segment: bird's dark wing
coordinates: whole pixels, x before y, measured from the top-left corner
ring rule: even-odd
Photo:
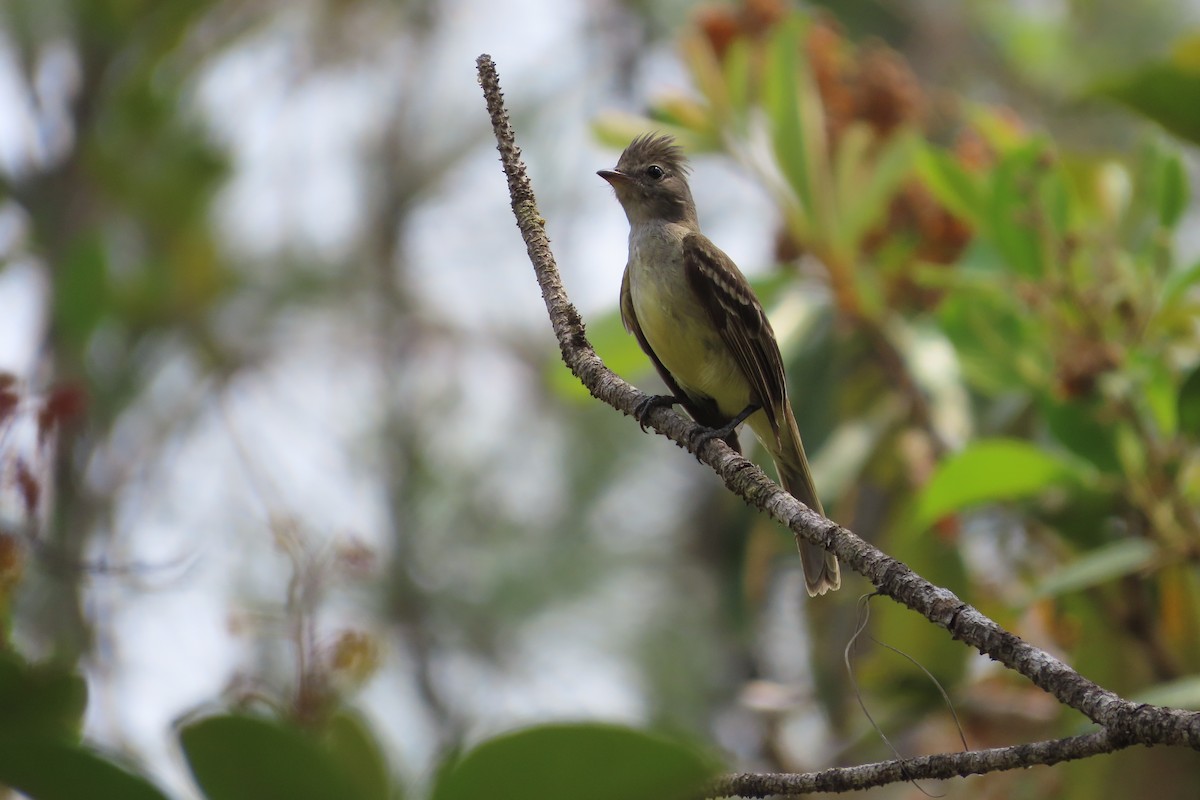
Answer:
[[[775,337],[762,307],[749,284],[730,258],[700,233],[691,233],[683,239],[684,270],[691,287],[752,388],[752,401],[763,409],[778,440],[781,424],[785,417],[787,402],[786,379],[781,355]]]
[[[720,412],[715,402],[710,398],[693,396],[682,389],[651,348],[642,331],[636,316],[630,288],[630,274],[627,266],[623,277],[620,298],[620,310],[623,323],[627,330],[634,334],[642,350],[648,355],[669,391],[697,422],[711,428],[719,428],[729,421]],[[724,439],[734,450],[740,452],[736,432]]]

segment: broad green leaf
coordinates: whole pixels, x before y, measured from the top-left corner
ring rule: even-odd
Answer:
[[[386,800],[394,796],[387,761],[366,724],[357,713],[344,710],[334,715],[323,731],[323,740],[326,748],[359,787],[354,800]]]
[[[1178,426],[1180,431],[1194,439],[1200,439],[1200,367],[1196,367],[1185,379],[1179,391],[1178,400]]]
[[[301,731],[273,720],[243,715],[224,715],[205,718],[185,725],[180,732],[181,745],[193,775],[209,800],[260,800],[264,798],[287,798],[291,800],[339,800],[359,797],[360,783],[346,771],[342,762]]]
[[[433,800],[479,800],[483,798],[519,798],[523,800],[614,800],[677,800],[697,796],[704,783],[716,774],[717,766],[709,757],[684,744],[633,729],[604,724],[561,724],[531,728],[487,740],[441,772],[432,795]]]
[[[1134,702],[1176,708],[1195,710],[1200,710],[1200,675],[1191,675],[1176,680],[1154,686],[1132,695],[1130,699]]]
[[[1115,78],[1097,87],[1096,92],[1119,102],[1136,112],[1154,121],[1173,134],[1193,143],[1200,144],[1200,70],[1187,53],[1177,52],[1174,58],[1145,66],[1126,75]]]
[[[77,738],[87,698],[86,681],[77,674],[49,665],[30,665],[13,652],[0,652],[0,736],[35,736],[53,739],[73,740]]]
[[[977,441],[940,464],[918,499],[916,522],[923,529],[944,516],[980,503],[1016,499],[1034,496],[1049,488],[1078,478],[1080,473],[1074,464],[1031,443],[1019,440],[993,439]]]
[[[1159,555],[1159,549],[1151,542],[1144,539],[1128,538],[1116,541],[1081,555],[1045,577],[1036,588],[1035,597],[1052,596],[1088,588],[1129,574],[1150,565]]]
[[[33,736],[7,734],[0,738],[0,787],[6,786],[19,791],[32,800],[78,800],[82,798],[119,798],[123,800],[166,800],[165,795],[145,778],[134,774],[85,747],[64,741]]]

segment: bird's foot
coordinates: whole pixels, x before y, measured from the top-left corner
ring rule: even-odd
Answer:
[[[750,404],[737,416],[724,425],[718,428],[703,428],[695,432],[689,439],[689,450],[694,453],[699,461],[699,449],[713,439],[726,439],[735,433],[736,429],[749,417],[761,408],[755,404]]]
[[[657,408],[669,408],[678,402],[674,396],[668,395],[646,395],[634,407],[633,415],[642,431],[646,433],[647,425],[647,418],[651,411]]]

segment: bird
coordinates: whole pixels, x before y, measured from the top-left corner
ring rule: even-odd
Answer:
[[[636,137],[623,152],[614,168],[596,172],[611,185],[630,225],[627,262],[620,291],[620,312],[626,330],[633,334],[672,394],[649,397],[638,406],[635,415],[641,425],[652,407],[679,404],[714,437],[720,437],[740,453],[736,428],[745,421],[771,456],[783,487],[809,508],[824,516],[791,405],[780,348],[761,303],[735,262],[701,232],[694,201],[687,180],[690,169],[681,147],[668,135],[649,133]],[[807,593],[813,597],[840,588],[840,571],[837,557],[816,544],[797,538]]]

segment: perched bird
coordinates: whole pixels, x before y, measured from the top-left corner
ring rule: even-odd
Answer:
[[[745,420],[773,458],[783,487],[808,507],[823,514],[789,399],[781,354],[770,324],[752,288],[733,261],[701,233],[687,178],[688,166],[681,150],[670,136],[646,135],[635,138],[622,154],[615,169],[597,172],[611,185],[630,222],[629,255],[621,287],[620,307],[624,323],[654,364],[673,396],[656,397],[638,409],[640,423],[652,406],[680,403],[696,421],[738,449],[736,427]],[[813,543],[798,542],[808,595],[815,596],[840,587],[838,558]]]

